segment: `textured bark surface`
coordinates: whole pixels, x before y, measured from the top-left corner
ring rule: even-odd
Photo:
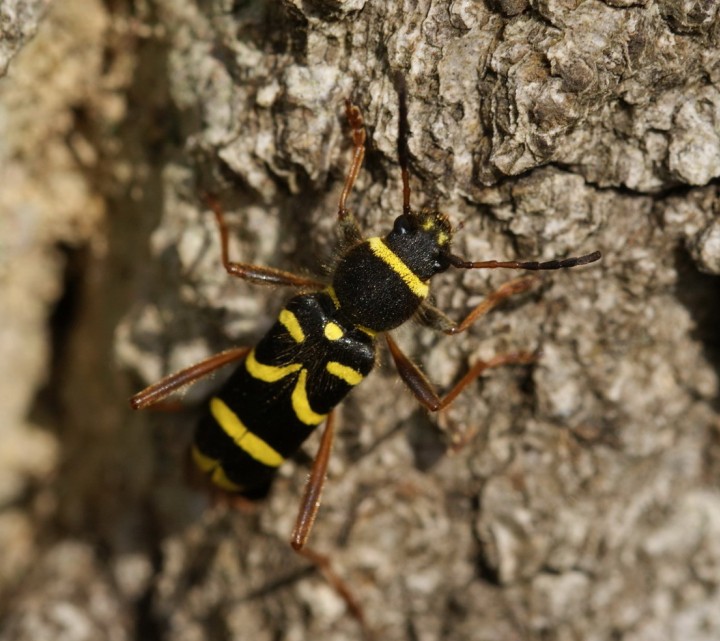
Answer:
[[[386,2],[322,0],[263,2],[152,0],[137,3],[67,0],[52,7],[34,40],[14,59],[0,85],[0,364],[0,639],[355,639],[361,634],[336,593],[287,544],[308,466],[293,461],[285,466],[268,501],[252,515],[211,507],[183,484],[182,462],[200,402],[222,377],[188,390],[184,414],[131,414],[125,398],[145,384],[231,345],[253,344],[289,294],[230,279],[219,266],[217,229],[198,195],[205,189],[219,193],[234,226],[233,253],[247,260],[324,276],[333,267],[334,215],[351,148],[341,106],[348,95],[363,109],[369,136],[367,160],[349,204],[369,234],[383,233],[402,207],[396,149],[397,99],[391,77],[400,70],[408,83],[413,205],[438,207],[464,226],[456,238],[455,252],[474,259],[548,258],[603,250],[602,263],[546,276],[535,290],[493,312],[468,333],[451,339],[410,324],[396,337],[444,390],[476,359],[514,350],[542,350],[536,365],[491,371],[440,417],[427,417],[398,380],[388,356],[342,407],[339,433],[312,545],[331,557],[362,603],[369,623],[382,640],[714,640],[720,636],[720,340],[720,216],[717,199],[720,161],[720,11],[710,0],[522,0]],[[436,303],[456,319],[512,273],[445,274],[432,283]],[[448,453],[444,429],[465,429],[467,447]]]
[[[4,0],[0,8],[0,77],[5,74],[11,60],[22,47],[35,33],[39,23],[50,0]]]

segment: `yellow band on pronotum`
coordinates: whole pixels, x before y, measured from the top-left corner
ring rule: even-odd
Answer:
[[[384,242],[381,238],[376,237],[368,239],[368,245],[375,256],[379,258],[389,266],[396,272],[414,294],[419,298],[423,299],[427,297],[429,290],[428,284],[420,279]]]

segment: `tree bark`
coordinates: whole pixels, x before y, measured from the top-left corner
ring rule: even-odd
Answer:
[[[393,76],[402,73],[408,86],[412,206],[439,208],[459,227],[453,250],[470,260],[544,260],[602,250],[602,263],[547,274],[533,291],[508,302],[459,337],[443,337],[412,323],[395,334],[440,389],[448,389],[476,359],[520,350],[539,352],[534,365],[492,370],[437,418],[420,410],[383,351],[376,370],[343,404],[323,503],[311,539],[361,601],[370,627],[384,640],[711,640],[720,636],[720,403],[720,217],[717,204],[720,148],[720,12],[714,2],[667,0],[307,1],[149,0],[143,2],[70,0],[56,5],[0,83],[0,126],[5,122],[0,248],[0,304],[16,338],[0,345],[5,422],[0,502],[0,639],[360,639],[360,630],[335,592],[288,544],[308,466],[301,461],[285,464],[269,499],[252,514],[215,507],[183,484],[183,459],[200,403],[223,377],[190,388],[182,414],[131,413],[125,399],[143,386],[229,346],[254,344],[290,293],[230,279],[220,265],[217,228],[200,194],[217,193],[233,227],[234,257],[326,278],[336,258],[334,222],[351,148],[342,102],[349,97],[361,108],[369,134],[365,164],[349,202],[367,235],[384,235],[403,206],[396,150],[398,105]],[[455,319],[514,274],[490,270],[442,275],[431,284],[435,303]],[[449,447],[449,429],[461,429],[466,446]]]

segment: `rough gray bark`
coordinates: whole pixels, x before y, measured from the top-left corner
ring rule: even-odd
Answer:
[[[50,0],[4,0],[0,8],[0,77],[4,75],[11,60],[28,40],[35,34],[39,23]]]
[[[359,630],[332,589],[292,553],[287,543],[306,471],[302,464],[286,464],[268,502],[253,516],[210,508],[182,484],[182,457],[196,414],[132,416],[124,400],[139,387],[231,344],[251,344],[267,327],[288,293],[235,283],[220,269],[216,230],[198,195],[201,189],[218,190],[235,222],[235,254],[256,262],[324,274],[332,263],[334,213],[350,152],[341,101],[349,95],[363,108],[370,150],[351,204],[368,233],[381,233],[401,208],[396,152],[397,104],[391,74],[401,70],[408,82],[413,203],[438,206],[463,225],[455,251],[473,259],[542,258],[603,250],[602,264],[547,276],[538,290],[494,312],[461,338],[442,338],[416,326],[398,331],[400,342],[444,389],[476,359],[515,349],[543,350],[535,366],[494,371],[470,389],[433,425],[398,381],[388,357],[344,405],[326,493],[312,540],[352,585],[380,639],[712,640],[720,636],[720,425],[718,391],[720,304],[720,222],[716,196],[720,162],[720,16],[715,2],[502,0],[478,2],[250,2],[161,0],[132,4],[71,0],[58,4],[0,84],[3,188],[0,192],[3,333],[0,611],[0,639],[250,639],[359,638]],[[443,276],[433,283],[437,304],[457,318],[510,273],[468,273]],[[451,424],[467,430],[467,447],[447,454],[442,429]],[[212,381],[187,393],[190,405],[212,388]]]

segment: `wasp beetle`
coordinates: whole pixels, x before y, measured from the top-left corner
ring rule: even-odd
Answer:
[[[546,262],[493,261],[471,262],[452,253],[453,229],[446,215],[430,210],[415,211],[410,204],[407,137],[408,127],[404,84],[399,82],[398,154],[402,180],[402,211],[386,236],[364,238],[356,220],[345,206],[364,159],[366,133],[360,109],[348,99],[345,106],[353,143],[352,162],[341,193],[337,214],[340,256],[328,283],[277,269],[229,260],[229,235],[218,197],[207,194],[205,203],[214,212],[219,229],[223,266],[229,274],[257,284],[294,287],[302,291],[287,303],[273,326],[254,348],[233,348],[167,377],[131,397],[132,408],[143,409],[161,401],[171,393],[230,363],[240,363],[235,372],[211,399],[195,433],[190,456],[197,469],[217,492],[252,500],[264,497],[280,464],[297,452],[308,436],[324,421],[325,429],[307,481],[291,541],[294,550],[308,554],[305,546],[318,510],[334,434],[333,408],[373,370],[380,337],[385,341],[401,378],[424,408],[434,412],[448,406],[465,387],[490,367],[513,363],[530,363],[536,356],[528,351],[500,355],[489,361],[478,361],[448,393],[440,396],[420,369],[401,351],[389,332],[413,318],[430,327],[450,335],[464,332],[472,323],[508,297],[531,288],[536,279],[528,276],[512,280],[487,296],[461,322],[454,322],[428,301],[431,277],[450,269],[506,268],[537,271],[575,267],[600,260],[601,252]]]

